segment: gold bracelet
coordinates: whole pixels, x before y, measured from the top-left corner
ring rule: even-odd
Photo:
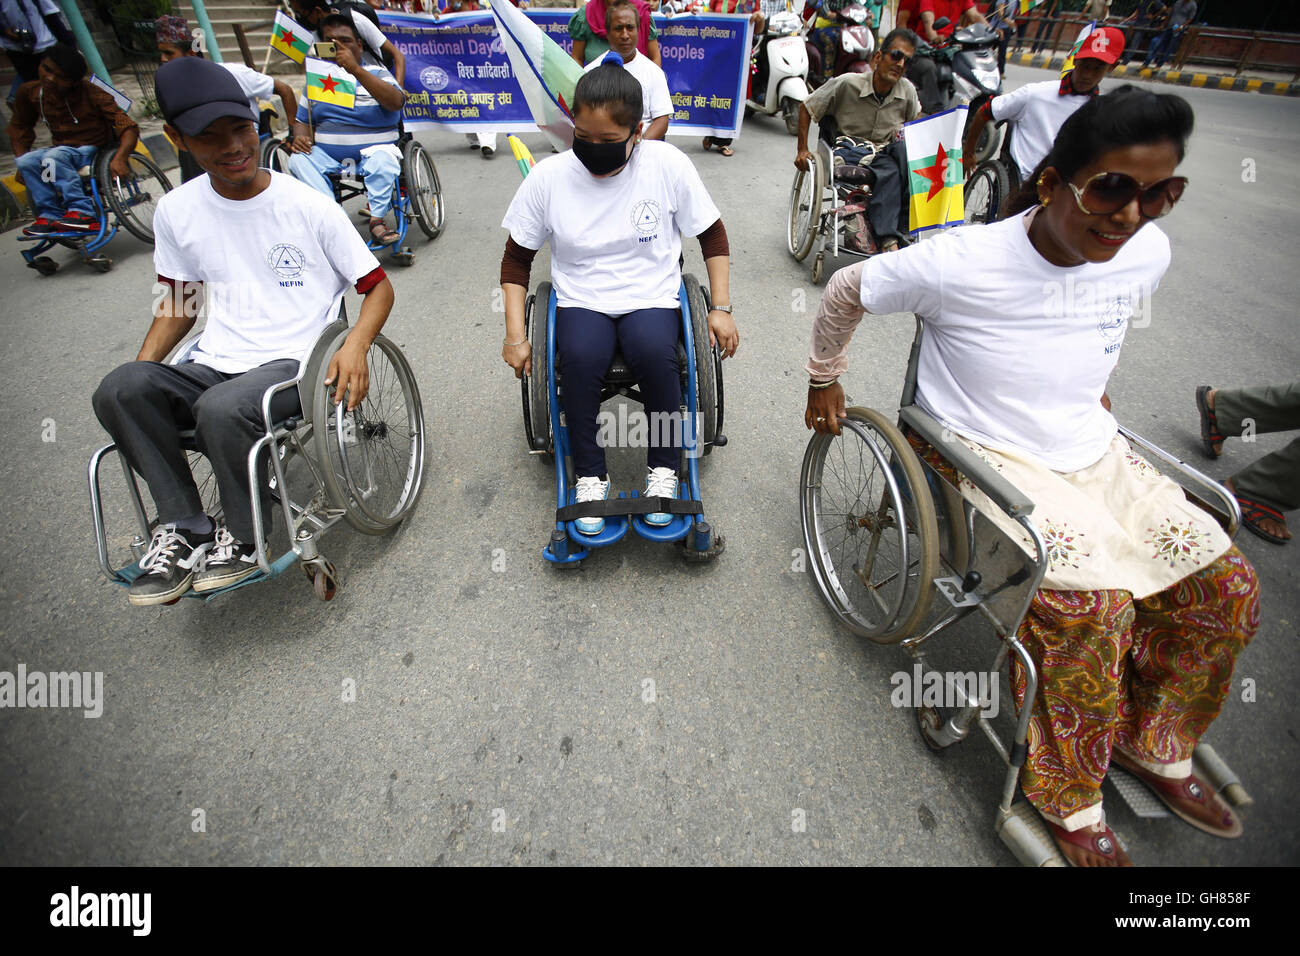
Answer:
[[[517,342],[508,342],[503,339],[504,345],[507,347],[515,347],[526,343],[529,340],[526,338]]]
[[[836,384],[837,379],[833,379],[823,383],[809,382],[809,388],[816,390],[824,389]]]

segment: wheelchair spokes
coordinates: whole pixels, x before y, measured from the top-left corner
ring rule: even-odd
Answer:
[[[814,436],[805,455],[801,487],[801,504],[805,541],[819,588],[830,609],[853,632],[883,643],[903,638],[925,614],[935,573],[937,532],[933,508],[928,499],[918,503],[911,471],[921,472],[919,463],[897,429],[868,409],[852,409],[839,437]]]
[[[124,227],[142,241],[153,242],[152,223],[158,200],[172,188],[170,182],[156,163],[139,153],[132,153],[128,159],[131,175],[127,177],[114,177],[106,166],[112,154],[105,150],[103,156],[103,176],[101,180],[105,185],[105,197],[110,208]]]

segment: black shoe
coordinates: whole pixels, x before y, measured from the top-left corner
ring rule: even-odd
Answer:
[[[203,566],[194,577],[193,589],[199,593],[220,589],[237,583],[259,571],[255,546],[251,544],[245,544],[233,538],[228,529],[223,525],[217,528],[214,545],[206,556]]]
[[[177,530],[174,525],[166,524],[156,529],[146,553],[139,563],[143,573],[132,582],[128,590],[128,599],[132,605],[147,606],[168,603],[180,597],[191,588],[197,567],[214,541],[214,531],[204,535],[188,535]]]

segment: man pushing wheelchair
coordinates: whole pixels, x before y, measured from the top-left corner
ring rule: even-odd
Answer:
[[[318,335],[334,320],[349,284],[364,296],[359,320],[330,361],[327,379],[350,410],[360,404],[370,386],[366,354],[386,320],[394,300],[392,286],[339,205],[294,178],[259,168],[258,123],[237,80],[216,63],[183,57],[159,68],[155,92],[170,135],[206,172],[161,199],[155,214],[155,265],[159,284],[153,323],[135,360],[119,367],[105,378],[93,396],[94,411],[133,469],[146,480],[158,510],[158,524],[127,595],[133,605],[169,604],[189,591],[213,591],[238,583],[258,571],[251,494],[258,493],[265,539],[270,513],[265,460],[256,489],[249,489],[248,456],[265,431],[261,405],[268,388],[294,378]],[[188,465],[181,433],[193,429],[196,449],[209,459],[220,496],[222,518],[207,515]],[[169,366],[163,361],[193,327],[199,291],[206,301],[207,322],[191,361]],[[271,399],[271,418],[283,419],[300,412],[297,389],[285,389]]]

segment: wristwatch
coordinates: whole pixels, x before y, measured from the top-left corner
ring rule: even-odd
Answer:
[[[730,305],[725,306],[713,305],[711,307],[711,311],[718,311],[723,312],[728,314],[732,314],[732,306]]]

